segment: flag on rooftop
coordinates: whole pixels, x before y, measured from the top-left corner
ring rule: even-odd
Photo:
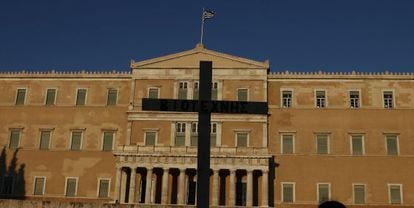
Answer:
[[[208,10],[207,9],[203,11],[203,17],[202,15],[203,19],[209,19],[213,18],[215,14],[214,11]]]

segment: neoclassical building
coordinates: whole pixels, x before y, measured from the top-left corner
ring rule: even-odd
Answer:
[[[212,114],[211,137],[210,205],[232,207],[314,207],[325,200],[337,200],[349,206],[364,207],[414,206],[414,179],[414,133],[412,129],[414,113],[414,74],[378,73],[324,73],[270,72],[268,61],[255,61],[206,49],[201,44],[190,50],[143,61],[131,61],[131,71],[94,72],[90,71],[70,72],[55,71],[43,72],[0,72],[0,141],[3,147],[0,169],[2,198],[67,201],[165,206],[182,205],[196,205],[198,127],[196,113],[178,112],[142,111],[142,98],[199,99],[199,60],[213,61],[212,99],[268,102],[269,115],[241,114]]]

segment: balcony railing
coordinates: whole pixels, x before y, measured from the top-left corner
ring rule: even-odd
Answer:
[[[126,145],[119,145],[114,152],[117,153],[125,153],[148,154],[180,154],[197,155],[197,147],[189,146],[148,146]],[[268,148],[262,147],[211,147],[211,155],[268,155]]]

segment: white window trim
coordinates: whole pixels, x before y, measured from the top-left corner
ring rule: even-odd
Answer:
[[[399,135],[397,134],[393,134],[389,133],[391,134],[384,134],[385,142],[385,150],[386,150],[385,154],[388,156],[399,156],[400,154],[399,138]],[[388,153],[388,149],[387,136],[394,136],[396,137],[397,147],[397,155],[389,155]]]
[[[67,148],[71,151],[78,151],[82,150],[83,146],[83,140],[84,134],[84,130],[71,130],[69,142],[69,148]],[[79,150],[72,150],[72,144],[73,132],[81,132],[80,150],[79,148]]]
[[[320,91],[324,91],[325,93],[325,107],[322,107],[323,108],[328,108],[328,91],[325,89],[315,89],[314,92],[314,107],[317,108],[322,108],[320,107],[318,107],[317,104],[317,98],[316,94],[318,94],[315,92]]]
[[[291,154],[284,153],[283,152],[283,136],[286,135],[292,135],[292,142],[293,148],[292,147],[293,151],[292,155],[293,154],[297,153],[296,152],[295,147],[296,146],[295,143],[295,134],[291,133],[284,133],[280,134],[280,154],[285,155],[289,155]]]
[[[248,91],[250,91],[248,87],[239,87],[241,88],[237,88],[237,102],[239,99],[239,92],[238,94],[239,90],[244,89],[248,90],[247,91],[247,101],[250,101],[250,92]]]
[[[319,193],[320,195],[319,190],[319,185],[328,185],[328,200],[331,200],[331,185],[330,183],[326,183],[322,182],[323,183],[317,183],[317,188],[316,186],[317,192],[316,190],[317,194],[317,198],[316,200],[318,204],[319,202]]]
[[[350,154],[353,156],[362,156],[366,154],[365,151],[365,135],[361,134],[350,134],[349,139],[350,137]],[[362,142],[362,155],[354,155],[353,152],[353,136],[361,136]]]
[[[74,194],[75,198],[77,196],[78,182],[78,177],[65,177],[65,182],[64,193],[64,197],[67,197],[67,185],[68,179],[74,179],[76,180],[75,195]]]
[[[75,106],[81,106],[83,105],[77,105],[78,95],[78,91],[84,89],[86,90],[85,97],[85,102],[83,106],[85,106],[87,105],[88,96],[89,92],[88,94],[88,88],[76,88],[75,95]]]
[[[158,131],[152,130],[147,130],[145,131],[144,132],[144,145],[147,146],[146,141],[147,141],[146,134],[148,132],[153,132],[155,133],[155,137],[154,146],[158,146]]]
[[[296,196],[295,191],[296,193],[295,187],[296,183],[294,182],[281,182],[281,202],[284,203],[295,203],[296,199]],[[283,185],[286,185],[284,184],[289,185],[293,185],[293,202],[285,202],[283,201],[284,197],[284,192]]]
[[[8,146],[9,150],[11,146],[11,140],[12,132],[14,131],[18,131],[19,133],[18,143],[16,149],[22,146],[19,145],[21,145],[22,129],[20,128],[12,128],[10,129],[9,130]]]
[[[186,87],[187,91],[187,99],[191,98],[190,97],[190,91],[192,92],[192,88],[193,90],[192,85],[191,87],[189,83],[191,83],[187,80],[177,80],[177,81],[174,88],[175,88],[175,98],[178,98],[179,88],[180,90],[179,86],[181,82],[186,83],[187,83],[187,89]],[[189,90],[190,88],[191,90]]]
[[[16,105],[16,103],[18,95],[18,90],[23,89],[25,90],[25,94],[24,98],[23,105],[26,105],[27,104],[28,88],[26,87],[18,87],[20,88],[16,88],[15,98],[14,101],[14,105]]]
[[[362,107],[362,94],[361,89],[349,89],[348,92],[348,108],[353,109],[363,108]],[[353,91],[357,91],[359,93],[359,97],[358,102],[359,100],[358,104],[359,106],[360,107],[356,108],[351,107],[350,96],[350,92]]]
[[[318,133],[316,134],[315,135],[315,154],[320,155],[329,155],[331,153],[330,150],[330,134],[324,133]],[[319,154],[318,151],[318,136],[321,135],[326,135],[327,139],[327,154]]]
[[[40,151],[41,146],[42,132],[46,132],[49,131],[50,133],[49,139],[48,150],[52,149],[51,148],[52,139],[53,129],[40,129],[39,134],[39,145],[38,147]]]
[[[106,98],[106,106],[110,106],[112,105],[108,105],[109,94],[109,90],[113,89],[117,91],[116,95],[116,99],[115,106],[118,105],[119,95],[119,89],[115,87],[109,87],[108,89],[107,87]],[[86,104],[86,96],[85,97],[85,106]],[[88,93],[85,94],[87,95]]]
[[[149,98],[149,94],[151,89],[157,89],[157,98],[160,98],[160,87],[156,87],[150,86],[152,87],[148,87],[147,90],[147,96],[145,97]]]
[[[389,183],[387,184],[388,188],[388,203],[391,204],[391,186],[399,186],[400,188],[400,190],[401,204],[405,203],[403,201],[403,184],[391,183]]]
[[[56,105],[57,95],[58,89],[56,88],[47,88],[45,92],[44,100],[44,104],[47,105],[46,103],[47,101],[47,94],[48,90],[50,90],[54,89],[55,91],[55,95],[53,105]]]
[[[241,130],[236,130],[234,136],[235,134],[234,140],[235,138],[235,147],[238,148],[245,148],[250,147],[250,131],[252,130],[245,130],[247,131]],[[247,143],[246,147],[239,147],[238,144],[237,138],[237,134],[239,134],[240,133],[246,133],[247,135]]]
[[[280,91],[280,107],[283,108],[291,108],[293,107],[294,99],[294,92],[293,88],[281,88]],[[285,107],[283,104],[283,91],[290,91],[291,93],[291,106],[289,107]]]
[[[381,106],[383,107],[381,108],[388,109],[393,109],[397,108],[396,104],[396,100],[395,91],[394,89],[382,89],[381,92],[382,102]],[[384,92],[392,92],[392,101],[393,107],[391,108],[386,108],[384,105],[385,100],[384,97]]]
[[[106,197],[110,197],[111,185],[111,178],[106,178],[98,177],[97,184],[97,190],[96,195],[98,199],[99,197],[100,185],[100,181],[103,180],[107,180],[109,181],[108,192],[108,196]]]
[[[353,196],[352,201],[353,202],[351,203],[356,204],[355,201],[355,186],[357,185],[364,186],[364,201],[365,203],[363,204],[366,204],[366,192],[367,194],[366,186],[367,188],[366,184],[362,183],[352,183],[352,198]]]
[[[112,150],[114,150],[116,137],[116,130],[104,130],[102,131],[101,146],[101,151],[103,151],[104,143],[104,138],[105,132],[111,132],[113,133],[112,144]],[[83,132],[82,133],[81,139],[82,138],[81,140],[83,140]],[[82,141],[81,143],[81,148],[82,146]]]
[[[35,196],[43,196],[45,194],[45,190],[47,177],[45,176],[34,176],[33,178],[33,182],[32,195]],[[43,186],[42,189],[42,194],[40,195],[35,195],[35,189],[36,179],[38,178],[43,178],[44,180]]]

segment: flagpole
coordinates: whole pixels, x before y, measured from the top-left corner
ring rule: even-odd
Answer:
[[[201,27],[201,31],[200,44],[203,45],[203,39],[204,25],[204,7],[203,9],[202,16]]]

